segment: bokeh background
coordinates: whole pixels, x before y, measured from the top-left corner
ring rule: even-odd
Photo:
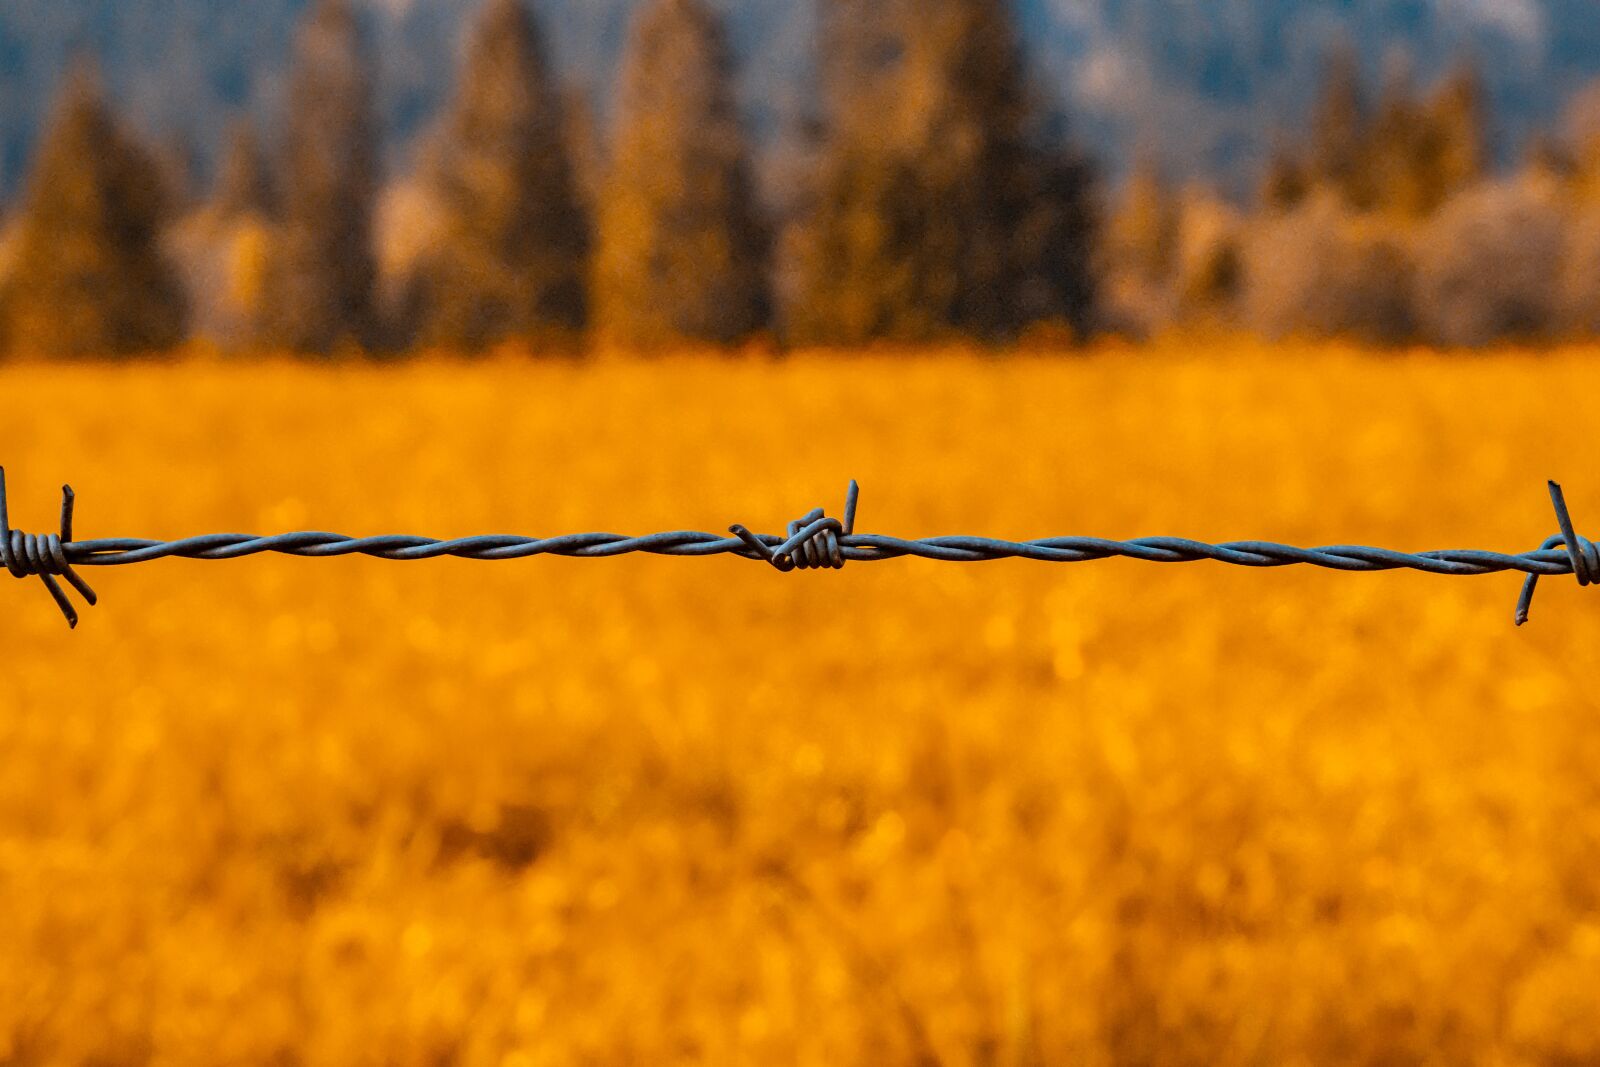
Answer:
[[[62,481],[78,489],[80,537],[329,529],[355,534],[774,529],[863,481],[862,527],[891,534],[1137,535],[1530,550],[1554,530],[1543,480],[1564,480],[1580,526],[1600,512],[1589,434],[1600,414],[1600,26],[1586,0],[1158,3],[1024,0],[544,0],[5,1],[0,7],[0,450],[19,527],[49,530]],[[0,622],[0,1065],[533,1065],[1586,1064],[1600,1058],[1600,710],[1592,686],[1600,622],[1574,581],[1547,581],[1529,628],[1510,626],[1518,581],[1189,566],[883,563],[786,576],[739,559],[393,563],[256,558],[88,571],[104,600],[71,635],[36,582],[10,584]]]

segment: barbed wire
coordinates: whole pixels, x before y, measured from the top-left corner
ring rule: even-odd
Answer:
[[[495,562],[541,556],[596,559],[639,553],[686,557],[732,555],[767,563],[780,571],[841,568],[847,563],[912,558],[964,563],[1017,559],[1056,563],[1078,563],[1117,558],[1169,564],[1208,560],[1236,566],[1270,568],[1304,565],[1349,572],[1380,572],[1404,569],[1438,575],[1471,576],[1516,572],[1527,576],[1515,615],[1517,626],[1527,622],[1539,578],[1575,574],[1581,586],[1600,584],[1600,548],[1576,533],[1561,486],[1552,481],[1548,486],[1561,530],[1535,551],[1516,554],[1470,549],[1410,553],[1377,547],[1346,545],[1305,548],[1264,541],[1242,541],[1214,544],[1174,537],[1152,537],[1123,541],[1073,535],[1021,542],[962,535],[912,539],[854,532],[860,486],[850,482],[843,520],[827,516],[820,507],[789,524],[786,535],[755,534],[741,524],[730,527],[731,537],[695,531],[666,532],[637,537],[597,532],[546,537],[483,535],[447,540],[408,535],[351,536],[310,530],[276,535],[212,534],[167,541],[127,538],[73,541],[74,492],[64,485],[59,534],[31,535],[9,527],[4,468],[0,468],[0,564],[15,578],[40,577],[72,628],[80,618],[56,578],[64,578],[90,606],[98,603],[96,594],[72,568],[125,566],[172,558],[218,561],[268,553],[315,558],[363,555],[398,561],[416,561],[449,557]]]

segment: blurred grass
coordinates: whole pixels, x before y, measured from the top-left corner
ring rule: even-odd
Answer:
[[[1600,1056],[1600,716],[1592,685],[1600,614],[1574,582],[1550,582],[1525,631],[1510,628],[1517,580],[1108,564],[952,566],[906,561],[791,577],[733,559],[400,563],[259,558],[89,572],[104,601],[70,637],[37,582],[6,587],[0,650],[0,1064],[649,1064],[1580,1063]],[[1580,525],[1600,522],[1595,351],[1385,359],[1342,348],[1248,345],[1108,351],[1087,359],[933,354],[776,362],[693,357],[542,364],[9,366],[0,371],[0,447],[19,527],[49,530],[62,480],[79,490],[79,536],[176,536],[224,529],[426,533],[717,530],[736,520],[769,531],[863,480],[862,528],[890,533],[1153,534],[1526,550],[1552,531],[1542,479],[1564,478]]]

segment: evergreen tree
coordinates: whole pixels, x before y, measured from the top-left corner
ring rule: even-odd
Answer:
[[[1478,73],[1471,64],[1463,64],[1449,74],[1425,106],[1419,105],[1407,72],[1392,77],[1370,135],[1366,166],[1372,204],[1408,218],[1426,218],[1457,193],[1478,182],[1485,170],[1487,153],[1483,93]]]
[[[1005,0],[938,0],[911,13],[913,27],[906,62],[906,114],[914,167],[922,190],[918,198],[920,247],[913,276],[914,296],[933,324],[988,337],[1005,336],[1020,325],[1014,298],[1025,271],[1012,238],[1027,204],[1030,157],[1027,136],[1031,115],[1018,38]]]
[[[881,128],[896,93],[906,49],[906,22],[913,0],[824,0],[819,4],[817,55],[823,113],[836,130],[856,134]]]
[[[0,304],[0,331],[16,348],[51,356],[119,355],[167,348],[184,337],[186,309],[179,278],[160,251],[161,230],[168,212],[163,176],[151,155],[122,129],[105,104],[93,74],[81,65],[70,74],[28,181],[12,271]]]
[[[1370,185],[1371,203],[1362,206],[1380,207],[1406,217],[1425,216],[1433,207],[1428,174],[1428,160],[1434,149],[1435,129],[1418,105],[1409,63],[1402,62],[1392,67],[1383,90],[1365,149],[1364,170]]]
[[[192,207],[196,199],[198,187],[197,174],[199,168],[194,144],[188,135],[178,132],[167,135],[158,142],[154,159],[166,187],[166,201],[173,214],[180,214]]]
[[[1311,189],[1305,167],[1290,149],[1280,142],[1273,149],[1268,158],[1258,197],[1260,203],[1268,212],[1279,213],[1291,210],[1303,202]]]
[[[1010,336],[1035,317],[1063,319],[1079,327],[1087,325],[1092,235],[1089,172],[1056,131],[1046,129],[1029,92],[1016,32],[1005,0],[932,0],[923,4],[897,3],[879,9],[864,42],[835,52],[828,144],[818,194],[797,245],[801,292],[789,320],[797,340],[849,343],[877,336],[910,341],[956,331],[992,338]],[[863,10],[863,0],[836,0],[832,10],[838,24]]]
[[[595,278],[596,325],[603,336],[627,344],[653,346],[686,340],[732,342],[766,325],[768,312],[766,239],[755,204],[749,147],[735,104],[731,55],[718,19],[700,0],[649,0],[637,15],[630,36],[619,101],[619,122],[609,177],[600,203]]]
[[[1107,245],[1113,271],[1136,279],[1144,284],[1163,284],[1172,277],[1178,262],[1181,219],[1180,202],[1153,159],[1144,156],[1136,166],[1108,228]]]
[[[562,104],[565,121],[565,144],[577,198],[586,219],[592,219],[595,208],[601,197],[606,169],[607,150],[594,106],[587,93],[576,87],[569,86],[562,94]]]
[[[910,286],[918,233],[913,205],[917,196],[916,177],[908,148],[894,130],[905,49],[906,7],[904,0],[824,0],[818,54],[824,112],[817,180],[790,243],[796,294],[786,310],[786,334],[797,343],[861,344],[876,338],[907,338],[927,331],[927,323],[912,320],[917,309]]]
[[[446,124],[433,183],[442,216],[441,248],[427,270],[423,338],[433,343],[475,347],[511,336],[577,331],[584,322],[588,227],[576,192],[561,98],[554,83],[537,27],[519,0],[490,0],[472,34],[458,98]]]
[[[218,172],[211,199],[212,212],[220,217],[229,218],[244,216],[270,217],[274,210],[275,196],[269,167],[254,124],[249,119],[239,118],[230,125],[228,141]]]
[[[1481,72],[1475,63],[1463,61],[1448,74],[1428,106],[1428,117],[1434,132],[1435,146],[1430,161],[1427,209],[1436,208],[1451,196],[1475,184],[1486,175],[1489,163],[1487,103]]]
[[[1562,135],[1564,143],[1560,152],[1571,172],[1570,183],[1582,201],[1589,203],[1600,201],[1600,80],[1596,80],[1577,92],[1569,102],[1562,123]]]
[[[1581,176],[1577,159],[1571,148],[1556,135],[1549,131],[1544,131],[1531,138],[1523,153],[1523,170],[1542,179],[1548,179],[1562,186],[1571,186]]]
[[[1371,200],[1362,167],[1367,121],[1358,55],[1348,44],[1336,50],[1329,60],[1321,95],[1313,117],[1310,162],[1313,183],[1335,190],[1350,203],[1360,206]]]
[[[1326,84],[1313,122],[1310,176],[1312,184],[1333,191],[1356,211],[1384,210],[1409,219],[1428,217],[1452,196],[1478,181],[1486,171],[1488,153],[1484,93],[1477,67],[1467,62],[1456,67],[1425,104],[1418,102],[1407,62],[1392,66],[1375,114],[1368,118],[1360,87],[1359,69],[1354,52],[1342,48],[1330,61]],[[1269,204],[1300,192],[1285,164],[1275,163],[1266,196]]]
[[[372,227],[378,153],[371,92],[373,74],[356,18],[347,0],[318,0],[298,34],[289,99],[289,123],[283,179],[282,224],[274,270],[272,340],[290,350],[323,354],[340,343],[370,341],[373,327],[372,301],[375,270]]]
[[[276,294],[272,290],[275,243],[275,194],[268,166],[253,123],[241,117],[231,124],[227,142],[207,204],[178,221],[169,233],[167,245],[184,276],[191,312],[191,329],[195,336],[228,349],[256,348],[268,343],[269,308]]]
[[[880,146],[862,142],[833,145],[825,156],[812,207],[793,239],[797,294],[786,314],[786,333],[794,343],[854,345],[877,339],[915,340],[923,338],[938,325],[920,304],[913,283],[921,226],[914,206],[920,190],[914,170],[906,160]]]
[[[1181,217],[1178,264],[1173,285],[1177,312],[1187,317],[1227,323],[1237,313],[1245,279],[1244,244],[1246,229],[1239,213],[1214,191],[1192,185],[1182,196],[1179,210]]]
[[[1107,315],[1117,329],[1138,334],[1150,333],[1169,322],[1174,315],[1182,223],[1181,204],[1153,159],[1147,155],[1140,158],[1108,220],[1102,251]]]
[[[1084,155],[1059,143],[1035,145],[1025,173],[1024,208],[1009,238],[1019,262],[1019,286],[1007,314],[1013,316],[1012,328],[1037,323],[1065,325],[1080,339],[1092,329],[1099,292],[1094,256],[1099,237],[1098,186],[1096,169]]]

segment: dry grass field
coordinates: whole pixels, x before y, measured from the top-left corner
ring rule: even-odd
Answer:
[[[1510,626],[1518,581],[1192,566],[884,563],[787,576],[738,559],[394,563],[260,558],[88,572],[103,600],[70,635],[36,580],[0,588],[0,1064],[556,1067],[560,1065],[1577,1064],[1600,1060],[1600,600],[1570,580],[1549,582],[1526,629]],[[62,480],[79,490],[79,536],[176,536],[216,530],[464,533],[776,528],[863,481],[862,528],[881,533],[1147,534],[1527,550],[1554,530],[1543,479],[1565,480],[1579,525],[1600,525],[1600,351],[1386,358],[1339,347],[1183,346],[1077,356],[978,355],[451,362],[321,368],[295,363],[0,367],[0,445],[17,526],[48,531]]]

